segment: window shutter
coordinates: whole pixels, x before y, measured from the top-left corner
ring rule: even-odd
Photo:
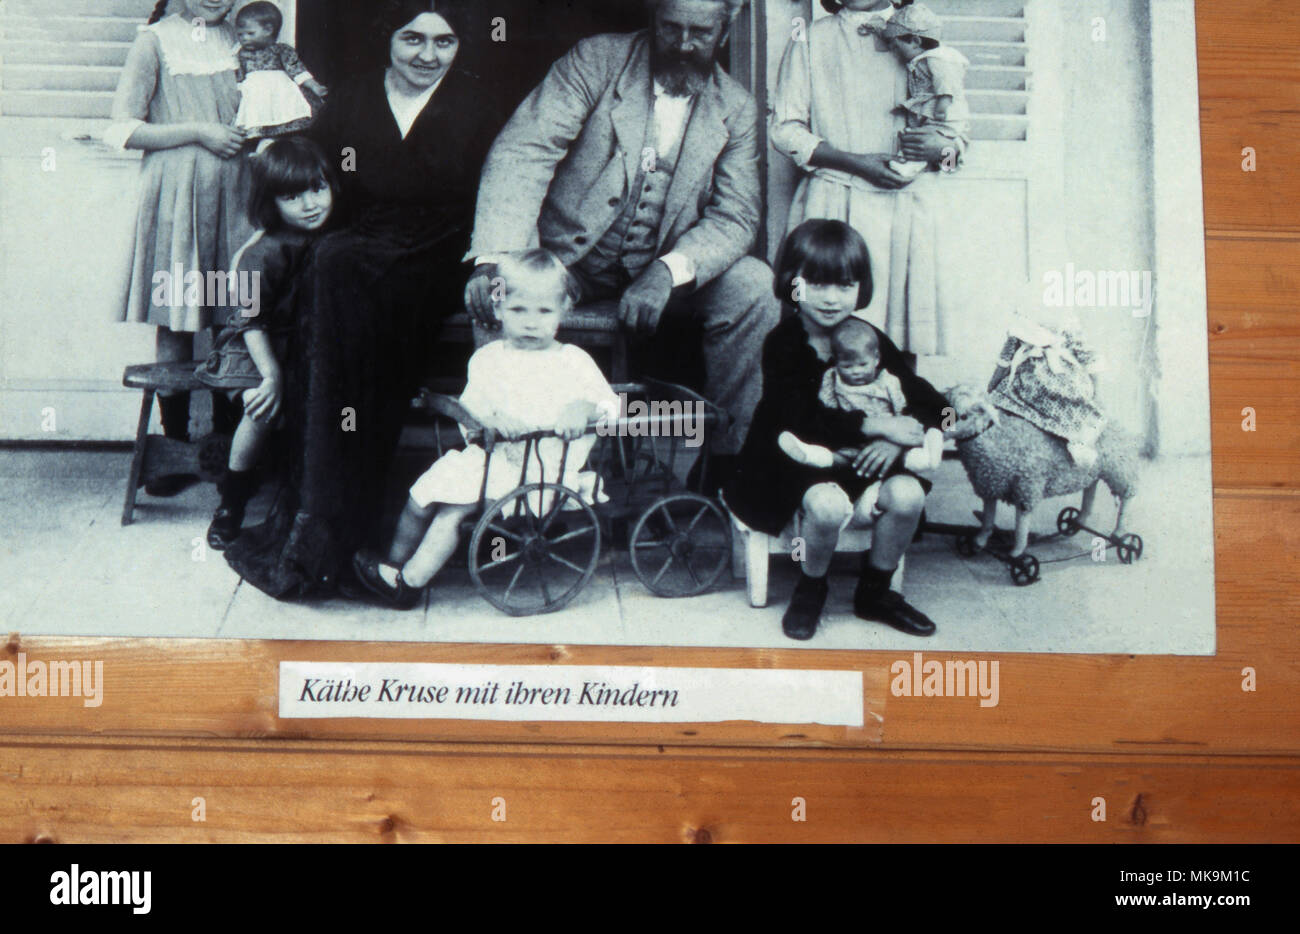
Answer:
[[[154,0],[0,0],[0,115],[18,117],[71,118],[109,118],[119,75],[139,26],[144,24],[153,8]]]
[[[944,20],[944,43],[962,52],[972,63],[966,82],[968,100],[972,111],[972,137],[976,140],[1022,141],[1027,139],[1030,80],[1024,0],[927,0],[927,4]]]

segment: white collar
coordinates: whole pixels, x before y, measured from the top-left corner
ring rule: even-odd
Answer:
[[[447,75],[445,71],[431,86],[416,97],[410,97],[394,91],[390,85],[387,73],[385,73],[385,92],[392,113],[398,124],[402,139],[405,139],[437,90]]]

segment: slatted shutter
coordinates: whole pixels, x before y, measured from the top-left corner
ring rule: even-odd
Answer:
[[[1026,18],[1023,0],[929,0],[928,4],[944,21],[944,42],[964,54],[972,62],[966,84],[969,103],[972,111],[972,136],[974,140],[1025,140],[1029,129],[1028,110],[1030,79]]]

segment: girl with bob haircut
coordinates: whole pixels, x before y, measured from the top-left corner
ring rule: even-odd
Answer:
[[[282,407],[284,395],[284,365],[297,324],[289,296],[311,245],[330,222],[339,185],[332,166],[315,144],[299,137],[271,143],[264,153],[254,158],[249,217],[258,229],[236,255],[231,271],[239,296],[252,304],[227,309],[210,356],[195,372],[200,381],[243,403],[243,416],[234,434],[227,471],[218,485],[222,498],[208,531],[208,544],[216,550],[225,550],[239,535],[247,503],[254,489],[253,472]]]
[[[889,587],[898,563],[919,526],[929,482],[905,471],[903,461],[908,450],[925,445],[927,432],[939,430],[947,400],[925,380],[914,373],[894,341],[875,328],[881,369],[897,377],[907,404],[903,415],[877,416],[827,407],[819,398],[824,376],[832,361],[832,332],[871,300],[874,286],[868,249],[860,234],[841,221],[809,220],[798,226],[784,242],[776,270],[775,291],[786,307],[781,321],[765,340],[762,359],[763,389],[736,471],[723,493],[729,509],[748,527],[776,536],[799,514],[801,535],[807,545],[799,579],[783,619],[783,632],[792,639],[807,640],[815,634],[828,592],[826,576],[839,534],[852,522],[873,525],[873,544],[863,558],[853,604],[857,617],[884,623],[911,635],[932,635],[936,625]],[[778,439],[787,430],[809,444],[858,451],[851,464],[819,467],[796,461],[782,451]]]

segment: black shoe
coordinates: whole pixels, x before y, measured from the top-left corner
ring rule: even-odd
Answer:
[[[173,474],[159,477],[146,483],[144,487],[146,493],[152,497],[163,498],[170,498],[178,495],[193,486],[201,482],[201,478],[193,474]]]
[[[379,573],[379,560],[374,556],[359,552],[353,558],[352,564],[358,580],[387,606],[399,610],[413,610],[422,600],[423,590],[409,587],[399,574],[398,582],[395,587],[388,584]]]
[[[900,594],[893,590],[883,589],[872,592],[859,588],[854,597],[854,612],[861,619],[883,623],[909,635],[928,636],[935,634],[937,626],[929,618],[906,602]]]
[[[828,585],[825,578],[812,578],[801,574],[782,622],[783,633],[788,637],[800,641],[809,640],[815,635],[828,592]]]
[[[225,551],[240,535],[244,516],[242,512],[225,507],[219,507],[215,512],[207,533],[207,544],[216,551]]]

